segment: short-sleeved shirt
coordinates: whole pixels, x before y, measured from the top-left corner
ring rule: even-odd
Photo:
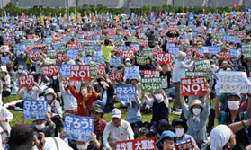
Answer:
[[[111,54],[112,49],[113,51],[113,47],[111,46],[102,46],[101,48],[103,52],[104,60],[106,62],[110,62]]]
[[[115,144],[115,142],[120,141],[129,140],[130,134],[130,130],[132,130],[130,126],[130,123],[128,121],[121,119],[121,125],[119,127],[115,127],[112,122],[112,121],[107,124],[103,132],[103,137],[109,137],[109,143],[112,148],[114,148]]]

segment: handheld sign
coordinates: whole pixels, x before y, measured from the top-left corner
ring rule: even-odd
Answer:
[[[135,94],[136,96],[136,90],[137,90],[136,86],[116,86],[116,88],[117,96],[119,97],[119,101],[136,101]]]
[[[19,76],[19,80],[21,85],[23,86],[21,87],[26,87],[27,86],[35,84],[34,83],[34,76],[32,75],[21,75],[23,76]]]
[[[29,54],[29,58],[34,59],[39,59],[40,57],[40,50],[36,49],[32,49]]]
[[[50,75],[57,75],[58,71],[57,72],[57,68],[54,64],[54,66],[42,66],[43,75],[47,75],[45,76]]]
[[[90,141],[89,137],[94,133],[94,118],[92,117],[83,117],[74,115],[66,114],[65,115],[65,120],[64,127],[64,131],[66,131],[67,137],[69,139],[80,141]]]
[[[93,56],[91,55],[94,55],[95,50],[95,46],[84,46],[85,54],[85,56],[89,55]]]
[[[9,56],[5,56],[7,57],[1,57],[1,61],[5,64],[9,63],[10,61],[10,60]]]
[[[155,138],[151,137],[152,138],[147,138],[132,140],[121,141],[115,142],[115,150],[156,150],[156,147]]]
[[[200,58],[201,56],[199,52],[198,48],[187,48],[186,52],[186,56],[189,58],[192,58],[193,51],[194,53],[196,58]]]
[[[151,48],[143,48],[142,51],[144,57],[153,57],[153,49]]]
[[[138,78],[139,76],[139,66],[127,66],[125,67],[125,71],[124,75],[126,79],[130,78],[128,79],[133,78]]]
[[[40,101],[34,100],[24,100],[23,102],[24,108],[23,106],[24,119],[46,119],[45,115],[48,113],[48,101],[46,100],[38,100]]]
[[[148,47],[148,40],[146,39],[139,39],[139,46],[142,47]]]
[[[70,68],[71,64],[62,64],[61,69],[61,74],[63,78],[65,78],[69,76],[70,74]]]
[[[146,65],[147,62],[146,57],[140,57],[136,56],[136,60],[138,65]]]
[[[204,78],[202,75],[201,77],[187,78],[182,78],[181,81],[181,89],[182,89],[184,94],[183,94],[184,96],[197,95],[202,95],[206,94],[205,87],[205,83]]]
[[[242,47],[243,54],[245,58],[251,57],[251,44],[243,44]]]
[[[122,72],[118,71],[120,72],[113,73],[109,75],[109,76],[111,80],[111,81],[116,82],[114,81],[118,81],[122,79],[123,79],[123,75]]]
[[[157,57],[157,55],[163,53],[163,49],[161,48],[153,48],[152,52],[153,50],[153,57]]]
[[[70,74],[72,78],[70,79],[77,81],[75,80],[80,81],[90,81],[91,79],[91,74],[90,65],[74,65],[70,66]]]
[[[118,66],[121,66],[121,57],[111,57],[110,62],[110,66],[116,66],[114,67]]]
[[[145,92],[152,92],[150,93],[160,92],[162,85],[162,79],[159,77],[152,77],[148,78],[143,78],[141,79],[142,87],[142,91]]]
[[[149,77],[160,77],[160,71],[158,70],[144,70],[144,78]]]
[[[105,66],[98,63],[97,64],[97,72],[98,70],[97,75],[104,76],[106,75]]]
[[[205,76],[203,77],[207,76],[207,72],[193,71],[186,71],[185,73],[185,77],[188,78],[196,77],[203,76]]]
[[[189,150],[193,149],[192,141],[191,137],[177,141],[176,142],[175,149],[178,150]]]
[[[171,62],[171,53],[160,53],[162,54],[158,54],[157,57],[157,63],[160,64],[167,64]]]
[[[58,53],[57,56],[58,58],[58,62],[59,64],[66,61],[67,55],[67,53]]]
[[[217,53],[219,54],[219,60],[229,60],[231,56],[231,54],[228,50],[227,52],[221,52]]]
[[[123,50],[122,53],[122,57],[125,58],[134,58],[134,52],[130,50]]]
[[[78,50],[77,49],[69,48],[67,52],[67,58],[70,60],[76,58],[77,54],[78,54]]]
[[[207,72],[210,71],[210,61],[208,60],[198,60],[200,61],[195,61],[195,71]]]
[[[234,93],[232,92],[239,93],[246,93],[247,91],[246,81],[247,81],[246,73],[244,72],[219,72],[219,76],[218,74],[220,85],[221,83],[220,92],[223,93]]]

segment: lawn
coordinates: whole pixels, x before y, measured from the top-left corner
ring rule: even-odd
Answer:
[[[13,121],[10,122],[11,127],[12,126],[19,123],[22,123],[21,117],[22,113],[22,111],[16,111],[10,110],[13,114]],[[143,122],[147,121],[150,122],[152,117],[152,113],[146,113],[142,112],[141,114],[142,116]],[[7,99],[7,101],[5,98],[5,103],[10,102],[15,100],[19,100],[23,98],[22,97],[13,95],[10,95]],[[173,113],[169,115],[169,122],[172,123],[173,119],[181,118],[179,117],[181,116],[177,116]],[[111,113],[107,113],[102,117],[108,122],[112,121],[111,120]],[[127,110],[121,109],[122,113],[122,119],[126,119],[127,115]],[[117,101],[115,104],[116,109],[120,107],[120,105]],[[169,107],[173,106],[173,101],[172,101],[170,102],[169,103]],[[26,122],[31,124],[32,122],[31,120],[27,119]],[[214,104],[214,98],[211,102],[211,106],[215,105]],[[215,118],[215,125],[218,125],[218,122]]]

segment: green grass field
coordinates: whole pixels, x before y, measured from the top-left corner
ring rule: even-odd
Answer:
[[[22,123],[21,117],[22,113],[22,111],[16,111],[10,110],[13,114],[13,121],[10,122],[11,127],[12,126],[16,124]],[[142,118],[144,123],[146,121],[150,122],[152,117],[152,113],[147,113],[141,112]],[[13,95],[11,95],[4,100],[5,102],[5,103],[13,101],[22,99],[22,97]],[[179,117],[181,116],[177,116],[173,113],[169,115],[169,122],[172,123],[173,119],[181,118]],[[102,117],[108,122],[112,121],[111,120],[111,113],[107,113]],[[125,110],[121,109],[122,115],[122,119],[126,119],[127,115],[127,110]],[[120,106],[119,102],[116,102],[115,105],[116,108],[119,108]],[[169,107],[173,106],[173,101],[170,101],[169,103]],[[32,122],[31,120],[27,119],[26,122],[27,123],[31,124]],[[216,118],[215,121],[215,126],[218,125],[218,122]],[[214,104],[214,100],[211,101],[211,106],[215,105]],[[145,136],[141,136],[142,138]]]

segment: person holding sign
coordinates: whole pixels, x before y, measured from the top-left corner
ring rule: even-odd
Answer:
[[[13,119],[13,114],[7,109],[3,107],[2,106],[1,104],[0,109],[0,131],[1,137],[0,137],[2,142],[0,143],[3,144],[4,144],[6,140],[10,135],[11,128],[9,124],[9,121],[10,123]]]
[[[18,80],[18,84],[20,84],[19,77],[19,76],[26,75],[27,75],[27,72],[24,70],[22,65],[19,65],[18,68],[18,70],[15,74],[13,78],[13,92],[15,90],[15,86],[17,83],[16,81]]]
[[[186,134],[188,127],[186,122],[183,121],[185,120],[179,119],[174,119],[172,123],[172,124],[175,128],[176,140],[180,140],[188,138],[191,138],[192,140],[193,150],[200,150],[192,136]]]
[[[121,119],[121,112],[120,110],[115,108],[115,109],[112,110],[112,121],[107,124],[104,130],[103,135],[103,143],[104,147],[108,150],[114,150],[115,148],[115,142],[127,140],[133,140],[134,138],[134,134],[130,126],[130,123],[125,120]],[[110,141],[108,144],[108,137]]]
[[[180,101],[180,92],[181,78],[185,78],[185,71],[190,68],[191,68],[193,64],[193,60],[197,59],[196,58],[195,56],[190,60],[185,63],[184,61],[186,57],[186,53],[185,53],[181,51],[177,52],[176,56],[178,59],[175,64],[173,74],[173,81],[175,89],[175,101],[173,107],[173,111],[175,111],[179,109],[182,109],[182,105]]]
[[[160,124],[160,122],[163,122],[167,124],[169,123],[168,118],[169,111],[168,110],[169,102],[164,91],[165,90],[161,90],[161,92],[156,93],[152,93],[152,97],[154,98],[149,98],[147,94],[143,92],[142,95],[149,106],[152,108],[153,112],[151,123],[150,122],[149,135],[150,137],[154,137],[157,132],[157,129]]]
[[[207,138],[206,124],[209,116],[210,114],[210,89],[207,87],[210,85],[206,85],[207,89],[206,90],[206,102],[205,106],[203,106],[200,100],[195,100],[193,101],[191,106],[188,108],[185,103],[184,100],[183,92],[181,92],[181,103],[183,106],[184,116],[186,120],[187,118],[187,123],[189,124],[187,132],[187,134],[192,136],[196,142],[198,146],[202,148],[203,147],[208,143]]]
[[[8,97],[10,95],[11,91],[10,86],[11,82],[11,78],[7,71],[6,66],[1,66],[2,70],[3,77],[1,79],[1,83],[3,87],[2,96],[3,96],[1,100],[2,100],[1,104],[3,104],[4,100],[4,97]]]
[[[42,91],[42,90],[39,85],[35,82],[34,81],[34,85],[36,86],[30,85],[26,87],[22,87],[21,83],[20,85],[19,83],[19,88],[17,92],[17,96],[22,96],[22,99],[25,100],[39,100],[39,95]],[[23,102],[19,103],[17,103],[16,106],[22,108],[23,108]]]

